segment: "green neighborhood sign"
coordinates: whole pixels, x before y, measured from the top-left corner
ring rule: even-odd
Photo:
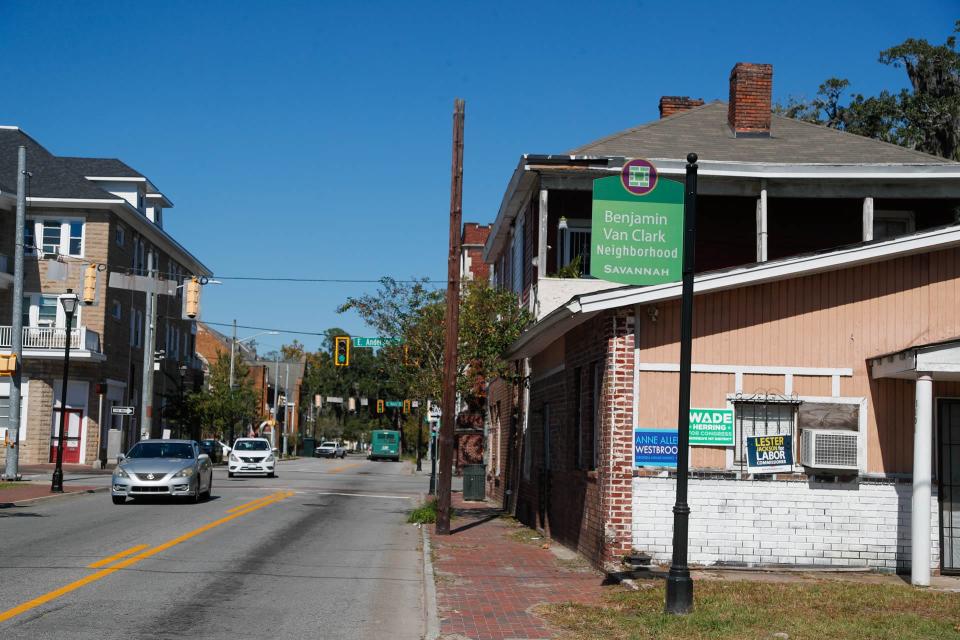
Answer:
[[[694,446],[712,446],[721,447],[734,446],[735,442],[734,429],[734,411],[730,409],[707,409],[691,408],[689,422],[689,445]]]
[[[403,344],[402,338],[384,337],[352,337],[353,347],[358,348],[378,348],[386,346]]]
[[[680,281],[682,274],[683,208],[684,188],[680,182],[659,178],[656,168],[648,160],[636,159],[625,164],[620,175],[594,180],[593,194],[590,275],[606,281],[637,285],[649,285]]]

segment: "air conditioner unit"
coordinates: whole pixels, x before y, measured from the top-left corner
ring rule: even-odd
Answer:
[[[859,470],[859,434],[854,431],[844,430],[802,429],[801,462],[803,466],[815,469],[850,470]]]

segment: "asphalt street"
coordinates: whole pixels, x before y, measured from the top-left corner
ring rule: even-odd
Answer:
[[[422,572],[419,530],[405,523],[405,515],[426,488],[425,477],[411,473],[410,465],[348,457],[343,460],[303,459],[280,463],[278,478],[227,478],[222,466],[216,470],[212,500],[197,505],[160,500],[113,506],[108,493],[85,494],[0,510],[0,637],[6,640],[50,638],[160,638],[419,638],[424,634]]]

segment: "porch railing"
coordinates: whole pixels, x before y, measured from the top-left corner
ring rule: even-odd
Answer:
[[[23,348],[38,350],[63,350],[66,342],[66,329],[61,327],[23,327]],[[71,350],[82,350],[100,354],[100,337],[98,333],[81,326],[70,330],[70,338]],[[12,326],[0,326],[0,348],[10,349],[12,345]]]

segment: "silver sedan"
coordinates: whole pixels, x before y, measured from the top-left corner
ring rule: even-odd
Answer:
[[[212,487],[213,466],[208,455],[201,452],[197,443],[191,440],[142,440],[132,447],[126,455],[120,454],[118,465],[112,476],[111,493],[114,504],[123,504],[127,497],[134,498],[148,496],[184,496],[195,502],[209,498]]]

